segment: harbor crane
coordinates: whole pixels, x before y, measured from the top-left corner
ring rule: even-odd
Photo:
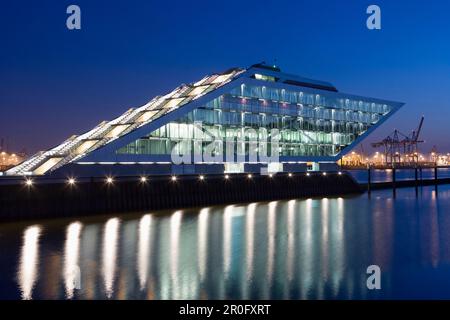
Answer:
[[[418,147],[419,143],[423,143],[424,141],[419,139],[424,120],[424,116],[422,116],[419,123],[418,127],[414,130],[410,136],[405,135],[396,129],[388,136],[381,141],[370,144],[375,148],[383,148],[383,152],[386,165],[393,165],[402,162],[408,164],[414,164],[418,162],[419,158]]]

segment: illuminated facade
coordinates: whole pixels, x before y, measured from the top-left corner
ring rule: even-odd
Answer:
[[[82,176],[92,176],[108,174],[135,175],[146,174],[182,174],[240,172],[260,172],[261,167],[268,166],[277,171],[331,170],[337,160],[401,107],[401,103],[340,93],[332,84],[282,73],[279,68],[259,64],[246,69],[231,69],[223,73],[208,76],[193,84],[180,86],[166,95],[156,97],[142,107],[129,110],[119,117],[109,122],[103,122],[90,131],[78,136],[73,136],[61,144],[47,151],[39,153],[5,173],[9,175],[75,174]],[[253,150],[258,150],[263,145],[269,158],[258,155],[256,159],[251,156]],[[187,155],[190,161],[175,163],[173,156]],[[206,151],[215,156],[213,160],[201,157]],[[227,141],[237,142],[230,148],[224,147]],[[220,148],[216,142],[224,142]],[[273,140],[275,131],[277,140]]]

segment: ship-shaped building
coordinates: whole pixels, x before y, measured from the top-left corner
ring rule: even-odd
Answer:
[[[4,175],[36,175],[90,177],[110,175],[121,176],[187,174],[213,174],[238,173],[327,171],[334,170],[337,160],[363,139],[401,107],[402,103],[342,93],[331,83],[309,79],[281,72],[280,68],[260,63],[245,69],[235,68],[207,76],[192,84],[183,84],[167,94],[156,97],[141,107],[128,110],[120,116],[110,121],[104,121],[88,132],[73,136],[51,149],[36,154],[4,173]]]

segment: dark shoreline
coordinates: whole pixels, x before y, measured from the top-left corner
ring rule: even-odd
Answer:
[[[291,176],[285,173],[277,174],[273,177],[258,175],[253,175],[250,179],[247,174],[230,174],[228,180],[222,175],[207,175],[204,180],[200,180],[198,175],[178,176],[176,181],[172,181],[170,176],[150,176],[147,182],[141,182],[139,177],[130,177],[114,178],[114,182],[109,186],[103,178],[80,181],[72,186],[65,181],[51,182],[47,179],[34,178],[32,187],[26,186],[22,178],[15,183],[0,184],[0,222],[8,222],[65,217],[86,217],[100,215],[143,212],[151,210],[165,210],[242,203],[300,198],[342,196],[367,192],[368,183],[357,183],[351,174],[334,172],[325,174],[318,173],[296,173]],[[389,189],[450,184],[450,177],[441,179],[401,180],[394,182],[374,182],[370,184],[370,190]]]
[[[372,182],[370,185],[370,189],[374,190],[383,189],[389,189],[398,188],[403,188],[419,186],[428,186],[437,185],[450,184],[450,178],[440,178],[438,179],[421,179],[423,180],[418,179],[417,181],[413,180],[398,180],[394,182],[391,181],[387,182]],[[368,190],[368,183],[360,183],[360,188],[364,191]]]
[[[0,221],[18,221],[36,219],[87,216],[156,210],[172,209],[263,201],[290,199],[299,198],[359,194],[364,191],[361,187],[349,174],[334,172],[325,173],[295,173],[290,176],[286,173],[277,174],[272,177],[254,174],[250,179],[247,174],[230,174],[229,179],[225,179],[224,175],[207,175],[204,180],[200,180],[198,175],[192,176],[178,176],[176,181],[172,181],[170,176],[152,176],[144,183],[140,181],[139,177],[114,178],[114,182],[108,185],[104,179],[81,181],[72,186],[66,182],[48,183],[40,183],[38,178],[34,179],[33,186],[26,186],[23,180],[18,183],[0,185]]]

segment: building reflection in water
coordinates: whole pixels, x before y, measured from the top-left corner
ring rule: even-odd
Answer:
[[[245,227],[245,257],[246,255],[245,264],[245,276],[242,288],[242,297],[245,299],[250,299],[250,290],[254,275],[255,239],[255,217],[257,205],[255,202],[247,206],[246,218]]]
[[[295,213],[296,201],[291,199],[288,203],[287,216],[287,237],[288,235],[287,244],[287,265],[286,269],[288,285],[290,287],[294,278],[295,258],[295,253],[296,247],[295,249],[296,229],[295,231],[296,223],[296,211]]]
[[[149,269],[149,265],[153,259],[152,260],[151,253],[151,248],[150,235],[152,223],[152,217],[150,214],[146,214],[140,219],[139,226],[138,250],[137,255],[137,263],[138,269],[137,271],[139,279],[140,290],[143,290],[146,286],[148,277]]]
[[[118,218],[110,218],[106,223],[104,228],[103,241],[102,264],[102,270],[104,285],[104,290],[107,298],[111,298],[113,294],[114,290],[115,273],[116,271],[117,249],[119,237],[119,233],[120,221]]]
[[[179,267],[180,243],[181,224],[183,215],[181,211],[177,211],[170,217],[170,274],[172,294],[171,299],[182,299],[181,294],[180,286]]]
[[[66,299],[72,299],[74,295],[74,289],[81,289],[81,275],[80,268],[78,264],[79,257],[80,237],[82,228],[82,224],[79,222],[74,222],[67,227],[65,244],[64,257],[64,279],[66,295]]]
[[[27,300],[32,299],[33,289],[37,280],[38,274],[39,250],[39,239],[42,231],[40,226],[35,225],[29,227],[24,231],[22,243],[18,273],[18,281],[22,299]]]
[[[276,220],[276,215],[277,201],[273,201],[268,204],[267,231],[267,249],[266,272],[266,284],[265,289],[263,294],[265,299],[269,299],[271,295],[271,291],[273,282],[274,270],[275,254]]]
[[[298,250],[299,258],[299,269],[302,273],[299,277],[300,287],[300,298],[304,299],[308,298],[308,293],[313,282],[313,277],[316,260],[312,255],[313,249],[317,244],[313,242],[313,199],[307,199],[301,203],[299,218],[299,252]]]
[[[229,278],[230,268],[231,268],[232,238],[233,225],[232,224],[234,205],[229,206],[225,207],[223,217],[223,268],[225,281]]]
[[[427,204],[427,214],[421,214],[424,204],[411,204],[413,213],[402,215],[396,212],[393,199],[373,197],[369,202],[350,199],[332,198],[280,201],[195,209],[138,216],[124,216],[103,220],[75,222],[51,229],[52,241],[57,238],[59,243],[47,243],[46,235],[50,232],[49,227],[31,226],[24,231],[17,273],[18,285],[23,299],[46,298],[41,281],[47,274],[39,274],[39,267],[50,256],[60,256],[62,263],[52,264],[52,268],[62,268],[45,273],[62,274],[62,281],[57,288],[62,288],[59,298],[97,299],[101,298],[172,299],[305,299],[364,298],[369,294],[365,285],[367,265],[378,264],[386,274],[385,279],[389,281],[395,252],[400,248],[409,256],[418,258],[424,265],[439,266],[442,260],[450,261],[446,229],[450,222],[439,210],[446,211],[432,204]],[[399,228],[410,242],[417,241],[416,247],[398,245],[397,235]],[[76,269],[81,266],[81,290],[76,290]],[[388,285],[383,284],[385,291],[391,290]]]
[[[345,262],[345,249],[344,226],[345,221],[344,206],[344,199],[340,197],[336,199],[331,199],[330,207],[333,211],[331,215],[331,227],[332,233],[331,237],[333,240],[330,244],[332,248],[331,257],[332,270],[330,270],[331,272],[333,296],[337,296],[339,292],[343,279],[345,272],[346,265]]]
[[[208,260],[208,234],[209,212],[209,208],[205,208],[200,210],[198,217],[198,244],[197,242],[198,250],[198,271],[201,283],[205,280],[206,273]]]
[[[97,291],[103,290],[102,281],[100,280],[101,276],[101,257],[99,253],[101,248],[102,242],[98,239],[100,239],[103,231],[102,224],[98,223],[94,223],[90,224],[83,224],[82,233],[80,241],[80,259],[79,263],[81,272],[81,289],[80,293],[83,299],[93,299],[98,298]]]
[[[320,238],[321,250],[320,258],[322,263],[321,270],[321,276],[322,280],[319,285],[318,296],[319,300],[324,298],[325,285],[329,282],[329,248],[330,244],[329,237],[329,207],[328,209],[329,202],[328,198],[324,198],[321,200],[315,200],[320,201],[319,208],[321,208],[320,213],[321,239]]]

